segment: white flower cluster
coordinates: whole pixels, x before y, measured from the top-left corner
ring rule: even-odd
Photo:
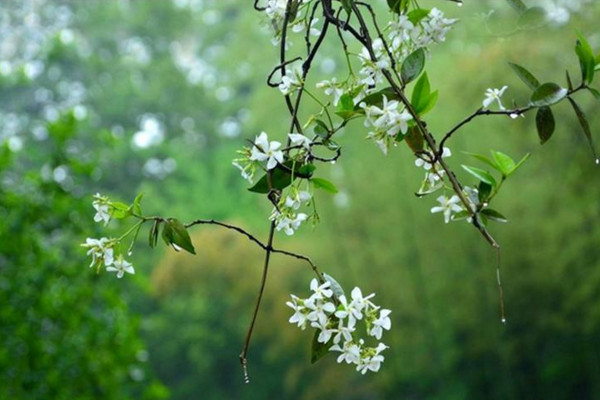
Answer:
[[[293,186],[287,195],[283,196],[276,209],[274,209],[269,219],[277,222],[275,227],[278,232],[282,230],[289,236],[293,235],[303,222],[308,220],[309,216],[306,214],[298,211],[301,206],[310,203],[312,196],[307,190],[301,190],[297,187]]]
[[[458,20],[445,18],[443,12],[436,8],[432,8],[429,13],[417,22],[413,23],[407,15],[399,15],[395,21],[390,22],[388,27],[389,31],[388,37],[391,44],[391,50],[395,58],[400,61],[404,60],[408,55],[419,48],[426,48],[433,44],[444,42],[446,35]]]
[[[288,0],[268,0],[264,11],[270,22],[270,26],[273,30],[274,35],[271,42],[275,45],[279,45],[281,38],[281,33],[285,16]],[[310,36],[318,36],[321,32],[317,27],[318,21],[318,17],[309,22],[309,18],[295,18],[293,20],[288,22],[292,32],[297,33],[301,33],[307,30]],[[295,14],[296,13],[295,17],[298,17],[302,8],[312,0],[298,0],[295,5],[292,6],[296,8]],[[286,49],[289,44],[286,40]],[[290,10],[293,12],[292,7]]]
[[[382,107],[378,107],[374,105],[367,105],[361,102],[360,106],[365,110],[365,126],[374,128],[374,130],[369,132],[367,137],[374,140],[384,154],[387,154],[389,147],[391,146],[399,132],[403,135],[408,131],[408,121],[412,120],[411,114],[396,100],[389,101],[384,94]]]
[[[352,290],[350,302],[343,294],[338,296],[334,295],[330,280],[320,285],[316,278],[310,282],[310,288],[313,293],[310,297],[303,299],[291,294],[292,301],[288,301],[286,305],[293,309],[294,313],[288,321],[304,330],[309,325],[317,329],[318,334],[317,342],[330,347],[329,351],[342,353],[337,358],[338,363],[344,362],[355,365],[357,370],[363,374],[369,371],[378,372],[385,357],[380,353],[389,347],[380,342],[376,347],[366,347],[364,338],[357,338],[357,321],[365,323],[367,335],[378,340],[382,339],[383,331],[391,329],[390,310],[382,309],[371,302],[374,294],[363,297],[361,290],[357,286]]]
[[[118,278],[122,278],[125,273],[135,274],[133,266],[120,255],[115,260],[114,247],[120,241],[117,239],[110,239],[103,237],[99,239],[87,238],[85,243],[81,244],[82,247],[90,249],[85,253],[93,258],[89,268],[97,265],[98,269],[104,264],[108,272],[116,272]],[[110,222],[112,207],[109,198],[98,193],[94,197],[93,206],[96,211],[94,218],[94,222],[104,222],[106,226]]]

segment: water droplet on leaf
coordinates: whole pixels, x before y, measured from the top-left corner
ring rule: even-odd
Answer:
[[[503,317],[501,320],[502,324],[506,324],[506,318]]]

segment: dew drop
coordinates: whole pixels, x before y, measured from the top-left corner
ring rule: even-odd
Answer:
[[[458,3],[457,1],[457,6],[460,7],[464,6],[463,5],[463,2],[459,1]]]
[[[514,119],[518,118],[519,115],[516,113],[511,113],[510,116],[511,119]]]
[[[133,256],[131,255],[133,254],[131,250],[129,251],[128,251],[127,255],[129,256]]]
[[[506,322],[506,318],[503,317],[501,320],[502,324],[504,324],[505,326]]]
[[[333,165],[337,164],[336,163],[335,159],[334,161],[333,159],[330,163]]]
[[[595,165],[600,165],[600,158],[596,158],[595,163],[597,164]]]

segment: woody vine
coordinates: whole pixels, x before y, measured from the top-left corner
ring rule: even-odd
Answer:
[[[140,195],[129,205],[99,194],[94,195],[95,221],[107,224],[113,219],[130,219],[135,223],[118,238],[88,238],[83,245],[92,259],[90,266],[116,273],[118,278],[135,271],[128,258],[143,226],[148,228],[148,245],[155,248],[159,237],[175,250],[197,254],[187,230],[197,225],[215,225],[234,231],[250,240],[264,251],[263,271],[251,320],[240,356],[245,381],[249,383],[248,354],[268,275],[271,255],[277,253],[305,261],[316,276],[310,283],[311,295],[305,298],[293,295],[287,303],[294,313],[288,321],[303,329],[314,328],[311,361],[315,362],[330,352],[338,353],[337,362],[352,364],[360,373],[377,372],[384,360],[383,352],[387,347],[382,341],[383,333],[391,328],[390,311],[373,303],[374,294],[365,296],[357,286],[348,295],[334,278],[320,270],[310,257],[275,247],[275,235],[281,232],[291,235],[309,221],[315,223],[319,220],[314,195],[315,189],[336,193],[335,184],[318,176],[318,168],[342,159],[342,144],[337,142],[339,134],[350,122],[361,121],[367,130],[366,137],[388,156],[403,144],[414,154],[416,166],[424,169],[424,179],[415,194],[421,198],[437,192],[437,204],[431,208],[431,213],[441,213],[445,223],[464,220],[473,226],[497,253],[496,266],[501,321],[506,322],[500,271],[500,246],[488,228],[489,222],[506,222],[507,218],[491,206],[507,179],[528,159],[528,153],[517,161],[500,151],[491,150],[491,156],[471,154],[482,166],[461,166],[477,183],[471,187],[460,181],[449,160],[451,139],[473,120],[485,116],[502,116],[503,124],[535,112],[536,127],[542,144],[551,138],[557,126],[551,107],[563,101],[570,103],[592,150],[594,163],[599,164],[586,115],[576,101],[576,95],[587,90],[600,102],[600,92],[591,86],[600,67],[600,58],[581,34],[576,37],[575,52],[581,68],[577,73],[566,72],[565,84],[550,82],[542,83],[526,68],[514,63],[509,66],[532,92],[526,104],[505,107],[503,100],[508,86],[487,89],[478,108],[444,132],[431,132],[426,122],[426,115],[435,110],[438,92],[433,89],[424,67],[434,56],[434,47],[442,42],[459,19],[449,19],[437,8],[425,9],[415,0],[387,0],[387,12],[380,15],[372,3],[355,0],[255,0],[253,7],[268,21],[279,56],[278,62],[268,76],[267,83],[282,95],[290,116],[289,126],[282,128],[285,144],[261,132],[242,149],[232,163],[250,184],[249,191],[264,196],[274,208],[268,217],[270,229],[266,239],[261,239],[240,227],[211,219],[198,219],[185,224],[175,218],[144,215]],[[305,84],[327,35],[335,37],[346,62],[346,73],[318,83],[314,89]],[[509,0],[510,5],[524,18],[538,15],[540,11],[526,6],[521,0]],[[360,53],[351,51],[356,43],[361,47]]]

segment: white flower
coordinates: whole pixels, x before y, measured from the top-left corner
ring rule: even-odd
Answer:
[[[379,340],[382,337],[383,329],[390,330],[391,326],[391,321],[388,315],[392,312],[387,309],[381,309],[379,318],[372,322],[372,327],[369,333],[372,337],[373,336]]]
[[[273,141],[269,142],[267,134],[264,131],[258,136],[257,136],[254,142],[254,145],[251,151],[250,160],[263,161],[267,161],[267,170],[270,170],[276,167],[278,163],[283,163],[283,151],[278,150],[281,146],[281,142]]]
[[[355,329],[356,320],[352,316],[351,314],[348,314],[349,317],[348,322],[345,326],[344,322],[340,318],[338,326],[337,333],[333,340],[335,344],[339,344],[343,336],[344,342],[353,341],[353,333]],[[335,315],[337,316],[337,311]]]
[[[357,344],[350,341],[344,343],[343,347],[341,347],[337,344],[334,345],[328,350],[333,351],[338,351],[342,353],[337,359],[337,362],[340,363],[344,361],[349,364],[353,363],[357,364],[360,360],[360,348]]]
[[[321,32],[320,30],[316,28],[316,24],[317,24],[319,19],[317,18],[313,18],[310,24],[309,30],[309,34],[312,36],[319,36]],[[308,24],[308,20],[305,19],[293,25],[292,30],[293,32],[298,33],[304,31]]]
[[[122,278],[126,272],[130,274],[134,274],[135,272],[132,264],[124,260],[121,255],[111,266],[107,266],[106,270],[110,272],[117,272],[117,278]]]
[[[364,309],[365,313],[369,308],[375,308],[375,306],[369,299],[373,298],[376,294],[371,294],[363,298],[360,288],[356,287],[351,292],[352,301],[349,308],[351,309],[355,318],[359,320],[362,319],[362,313]]]
[[[312,140],[304,135],[295,133],[290,133],[288,135],[292,144],[295,145],[299,145],[309,150],[312,143]]]
[[[375,354],[361,359],[357,367],[357,371],[361,372],[363,375],[369,370],[376,372],[380,369],[381,364],[384,360],[384,356],[380,355],[380,352],[384,350],[389,347],[380,342],[378,346],[375,350]]]
[[[305,213],[298,213],[297,215],[288,217],[289,216],[283,216],[279,213],[275,213],[277,221],[276,230],[278,231],[283,230],[289,236],[293,235],[303,221],[305,221],[308,217]]]
[[[328,96],[334,95],[333,104],[336,107],[339,101],[339,100],[344,93],[343,89],[340,86],[335,77],[330,80],[332,81],[325,80],[318,83],[316,85],[317,88],[324,89],[324,93]]]
[[[240,160],[233,160],[232,165],[239,169],[241,173],[241,176],[250,183],[253,183],[254,170],[253,165],[252,163],[246,163],[246,165],[242,165]]]
[[[113,264],[114,260],[113,254],[113,250],[111,247],[112,241],[105,237],[99,239],[87,238],[85,243],[80,246],[89,248],[87,255],[92,255],[92,261],[89,267],[91,267],[100,262],[104,261],[106,266]]]
[[[287,196],[285,202],[285,207],[295,210],[299,209],[301,205],[310,201],[312,197],[308,191],[303,191],[293,190],[291,196]]]
[[[325,320],[325,323],[321,323],[321,321],[317,321],[311,322],[311,327],[317,328],[321,331],[318,336],[317,341],[320,343],[328,343],[331,338],[333,333],[336,333],[337,331],[338,330],[334,329],[327,328],[327,320]]]
[[[440,204],[440,206],[433,207],[431,210],[431,213],[443,212],[444,216],[445,223],[449,223],[452,213],[461,212],[463,209],[459,205],[460,199],[457,195],[453,195],[449,200],[446,196],[441,195],[437,200]]]
[[[309,311],[307,318],[311,322],[315,321],[319,321],[321,324],[325,324],[328,318],[328,314],[332,314],[335,310],[335,305],[331,302],[324,302],[319,299],[315,299],[311,297],[305,301],[305,306]]]
[[[333,291],[330,288],[331,285],[329,281],[327,281],[319,286],[319,282],[316,278],[312,278],[310,285],[310,289],[315,293],[310,298],[321,300],[325,298],[329,298],[333,295]]]
[[[505,109],[501,101],[501,97],[509,86],[504,85],[501,89],[489,88],[487,89],[485,94],[486,96],[482,103],[485,110],[492,104],[492,102],[496,101],[498,105],[500,110],[504,111]]]
[[[307,320],[306,308],[299,303],[301,299],[296,296],[292,294],[292,302],[289,301],[285,304],[294,310],[294,314],[290,317],[289,322],[295,324],[303,330],[306,328]]]
[[[110,211],[110,207],[108,203],[108,198],[104,197],[97,193],[94,197],[95,199],[92,204],[96,212],[94,217],[94,221],[97,222],[104,221],[105,225],[108,225],[111,217],[109,211]]]

